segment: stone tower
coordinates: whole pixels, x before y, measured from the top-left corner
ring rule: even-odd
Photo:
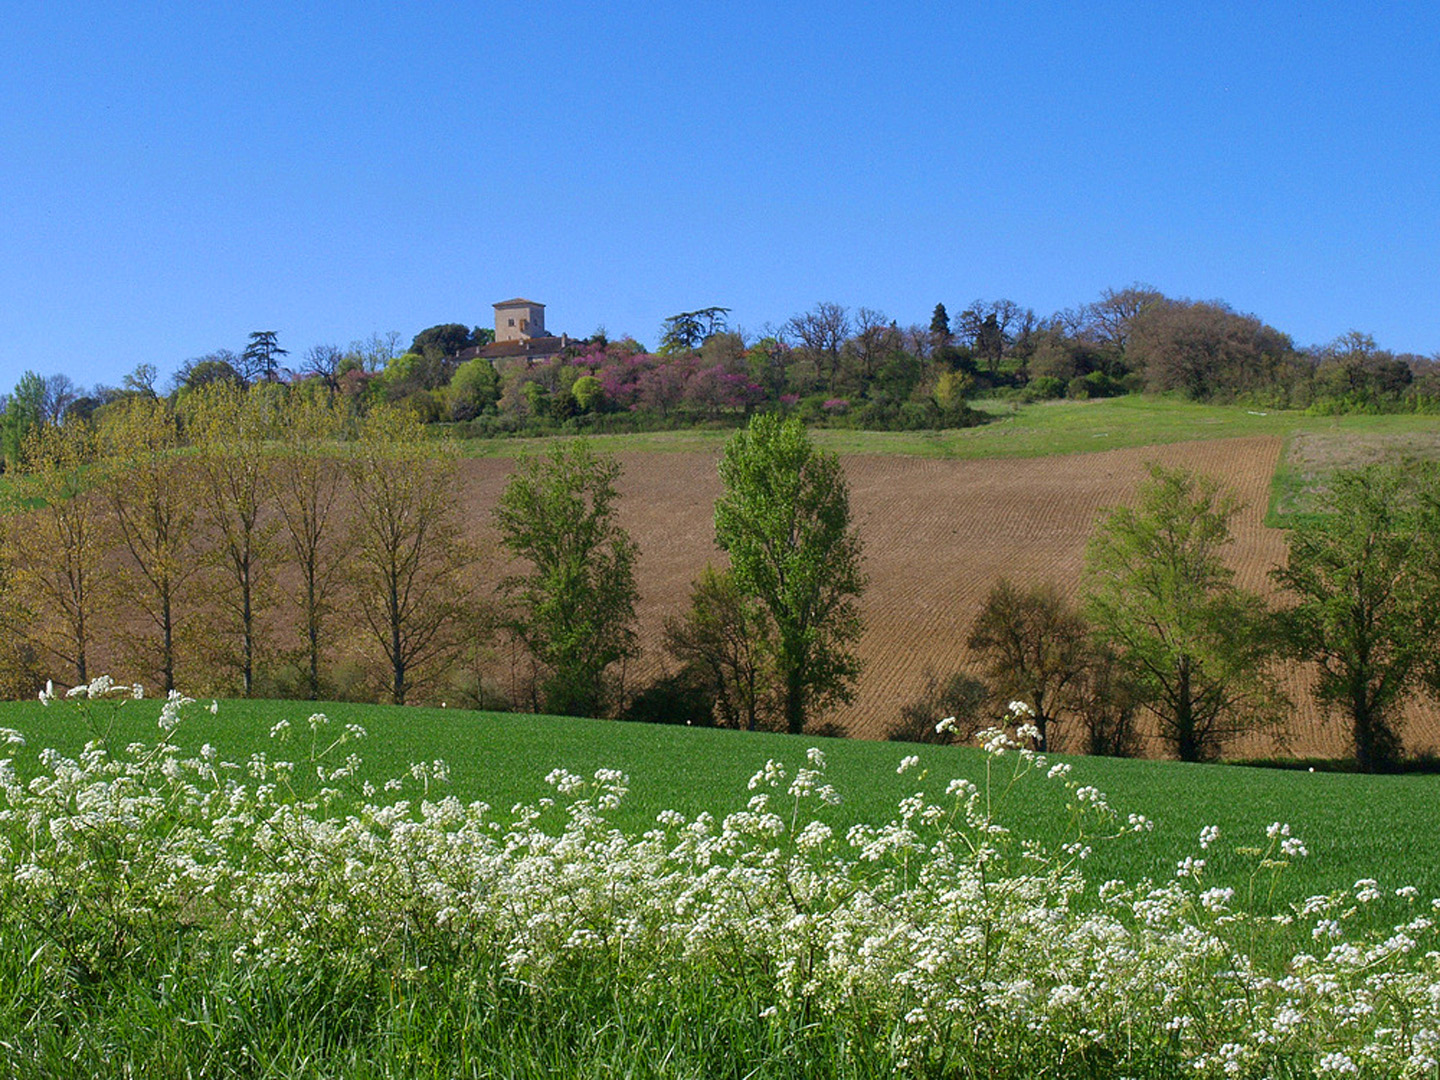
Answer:
[[[547,336],[544,323],[544,305],[524,299],[517,298],[493,304],[495,316],[495,342],[499,343]]]

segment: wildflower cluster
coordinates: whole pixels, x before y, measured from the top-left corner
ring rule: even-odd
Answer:
[[[549,774],[553,795],[504,813],[442,793],[449,771],[437,760],[377,787],[358,778],[359,758],[329,759],[364,730],[355,727],[326,742],[326,719],[310,718],[317,791],[301,794],[296,764],[259,754],[240,764],[221,761],[210,746],[188,757],[167,742],[114,754],[95,741],[75,761],[46,751],[40,773],[22,781],[9,760],[0,762],[0,912],[52,981],[97,980],[127,971],[182,930],[193,947],[254,971],[340,965],[399,977],[445,963],[541,996],[602,971],[658,1001],[676,985],[746,977],[759,1022],[828,1024],[843,1042],[886,1045],[899,1072],[1012,1060],[1111,1062],[1121,1073],[1187,1064],[1196,1076],[1264,1075],[1280,1062],[1322,1074],[1433,1075],[1440,1059],[1440,972],[1434,908],[1408,889],[1393,894],[1413,909],[1408,920],[1379,936],[1355,931],[1355,913],[1383,896],[1374,880],[1276,912],[1244,910],[1233,889],[1207,886],[1203,856],[1189,856],[1168,882],[1091,882],[1081,873],[1092,845],[1150,831],[1146,818],[1116,815],[1103,794],[1026,747],[1028,731],[983,733],[994,772],[984,786],[957,777],[937,802],[918,792],[903,799],[891,821],[836,830],[824,817],[838,799],[818,749],[796,771],[771,760],[751,778],[746,807],[722,818],[665,811],[640,835],[626,835],[606,819],[625,797],[629,778],[616,770]],[[1053,850],[1016,837],[995,818],[996,794],[1021,781],[1060,785],[1075,826],[1070,840]],[[1265,927],[1283,925],[1311,947],[1277,964],[1259,963],[1247,949]],[[1303,842],[1277,823],[1261,848],[1256,873],[1271,874],[1305,853]],[[194,702],[164,702],[166,738]],[[1199,853],[1221,841],[1210,827],[1199,836]]]

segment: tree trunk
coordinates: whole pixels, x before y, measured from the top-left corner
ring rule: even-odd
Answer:
[[[788,731],[792,734],[799,734],[803,732],[805,721],[804,696],[804,678],[801,670],[797,666],[786,673],[785,717]]]
[[[162,627],[162,668],[163,690],[168,695],[175,687],[175,674],[172,609],[168,588],[163,593],[161,599]]]
[[[252,591],[248,561],[242,573],[242,671],[243,697],[250,698],[253,692],[253,665],[254,655]]]
[[[1201,749],[1196,733],[1193,696],[1191,686],[1189,658],[1183,658],[1179,666],[1175,716],[1176,742],[1178,759],[1184,762],[1198,762],[1202,760]]]

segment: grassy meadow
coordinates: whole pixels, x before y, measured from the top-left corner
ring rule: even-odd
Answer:
[[[1208,439],[1255,436],[1287,437],[1303,433],[1362,444],[1376,440],[1404,441],[1440,430],[1440,417],[1415,414],[1312,416],[1302,412],[1197,403],[1173,396],[1132,395],[1084,401],[1054,401],[1024,404],[986,398],[972,403],[988,419],[976,427],[939,431],[881,432],[836,428],[812,428],[811,437],[818,446],[838,454],[893,454],[946,459],[973,459],[1053,456]],[[608,452],[720,452],[733,430],[727,428],[585,436]],[[542,452],[557,437],[469,439],[463,441],[464,453],[474,457],[506,457]]]

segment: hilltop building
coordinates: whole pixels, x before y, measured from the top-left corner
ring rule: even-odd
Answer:
[[[545,305],[521,298],[494,303],[495,327],[495,343],[545,337],[544,314]]]
[[[497,367],[524,360],[527,365],[553,358],[572,344],[567,335],[553,336],[547,333],[545,326],[545,305],[521,297],[494,303],[495,323],[495,339],[493,343],[482,347],[472,347],[461,352],[457,359],[462,361],[478,356],[493,360]]]

